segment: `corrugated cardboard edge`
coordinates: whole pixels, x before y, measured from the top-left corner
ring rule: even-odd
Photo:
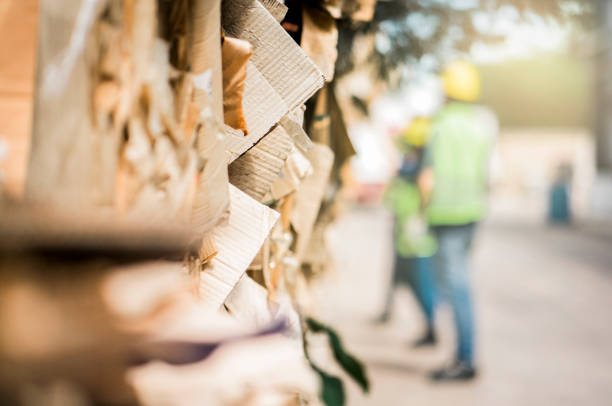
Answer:
[[[278,177],[289,154],[293,147],[293,139],[282,126],[277,126],[269,133],[243,155],[232,163],[229,167],[229,178],[231,183],[253,198],[260,202],[263,202],[263,198],[270,189],[272,185]]]
[[[303,106],[301,106],[289,113],[281,119],[280,123],[290,135],[292,135],[296,146],[300,148],[304,152],[309,151],[313,146],[313,144],[309,137],[302,127],[304,115]]]
[[[279,24],[284,18],[288,10],[288,7],[282,3],[276,0],[259,0],[260,2],[266,9],[276,20]]]
[[[332,169],[334,159],[334,155],[330,148],[321,144],[314,144],[313,149],[307,153],[307,157],[313,166],[314,172],[303,180],[296,194],[294,209],[292,215],[291,222],[297,233],[296,248],[296,257],[301,261],[304,256],[313,229]]]
[[[222,305],[261,247],[279,217],[277,212],[259,203],[234,186],[230,185],[230,213],[228,221],[216,227],[213,233],[218,250],[218,254],[201,273],[199,291],[199,295],[204,303],[212,308],[217,309]]]

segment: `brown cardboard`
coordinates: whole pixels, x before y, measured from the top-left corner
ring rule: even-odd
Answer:
[[[242,130],[246,136],[248,132],[243,110],[243,100],[244,88],[247,72],[246,65],[252,54],[252,46],[246,41],[225,36],[222,47],[223,83],[223,97],[224,119],[225,123],[233,128]]]
[[[276,20],[279,24],[284,18],[288,10],[287,6],[277,0],[259,0],[260,2],[266,9]]]
[[[301,261],[304,256],[323,197],[326,190],[334,159],[334,154],[327,146],[319,144],[315,144],[312,150],[306,154],[312,165],[314,170],[312,174],[306,177],[302,182],[296,193],[295,204],[291,219],[292,224],[297,233],[296,246],[295,250],[297,258]]]
[[[25,185],[28,156],[29,151],[34,87],[38,1],[34,0],[5,0],[0,8],[0,77],[0,143],[3,147],[8,149],[4,158],[0,158],[0,191],[3,189],[16,198],[21,196]]]
[[[264,197],[269,191],[272,184],[277,178],[293,146],[293,137],[281,126],[277,126],[269,133],[243,155],[234,161],[229,167],[229,178],[231,183],[256,200],[262,203]]]
[[[253,46],[253,55],[247,69],[247,79],[245,85],[244,110],[249,131],[255,140],[262,137],[287,113],[300,106],[322,86],[324,80],[321,72],[296,43],[291,38],[263,5],[256,0],[227,0],[222,3],[222,22],[227,34],[250,42]]]
[[[327,82],[333,81],[335,64],[338,54],[337,46],[338,40],[338,32],[335,20],[327,11],[320,9],[304,5],[303,10],[303,20],[301,41],[300,45],[305,52],[317,65],[322,72]]]
[[[220,0],[189,0],[189,6],[188,33],[187,38],[190,51],[188,62],[191,73],[198,75],[210,71],[210,94],[213,111],[219,122],[223,122],[223,92],[222,69],[221,36],[221,5]]]
[[[259,203],[234,186],[230,185],[230,213],[227,221],[217,226],[213,232],[214,238],[219,252],[201,273],[200,278],[199,294],[205,305],[213,309],[217,309],[222,305],[261,247],[279,216],[277,212]]]

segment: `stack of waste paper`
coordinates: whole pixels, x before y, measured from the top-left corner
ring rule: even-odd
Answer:
[[[10,78],[18,74],[33,90],[21,93],[19,123],[0,129],[0,184],[5,193],[0,206],[0,396],[18,405],[343,405],[343,382],[318,367],[308,354],[308,335],[328,334],[331,352],[342,368],[367,392],[368,382],[360,362],[345,351],[335,331],[313,319],[314,307],[309,295],[308,281],[326,268],[325,228],[334,218],[342,165],[354,154],[334,92],[333,80],[338,38],[336,18],[371,19],[374,7],[373,1],[314,2],[263,0],[44,0],[11,0],[0,12],[3,22],[20,15],[38,34],[26,50],[14,51],[24,69],[0,70],[0,105],[10,104]]]

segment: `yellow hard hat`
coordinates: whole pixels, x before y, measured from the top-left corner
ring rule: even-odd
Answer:
[[[402,142],[411,146],[418,147],[424,146],[427,141],[430,132],[431,126],[431,122],[428,118],[424,117],[416,117],[406,129],[402,132],[401,136]]]
[[[448,65],[442,74],[444,89],[448,97],[461,101],[472,102],[479,98],[481,86],[480,81],[480,76],[476,68],[468,62],[460,60],[456,60]]]

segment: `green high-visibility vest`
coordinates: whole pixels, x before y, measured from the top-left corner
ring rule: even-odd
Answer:
[[[434,174],[434,186],[427,211],[428,222],[433,225],[460,225],[481,220],[486,212],[486,203],[488,167],[490,153],[495,134],[492,134],[491,128],[484,122],[481,107],[459,102],[453,102],[448,104],[440,111],[435,119],[426,158],[427,163],[432,167]]]
[[[432,234],[426,229],[417,232],[409,226],[415,223],[419,220],[425,225],[420,212],[421,202],[420,193],[417,185],[413,182],[405,180],[398,176],[391,181],[385,193],[384,198],[386,204],[392,211],[395,217],[394,232],[395,248],[397,253],[403,257],[431,257],[435,252],[437,247],[436,242]]]

